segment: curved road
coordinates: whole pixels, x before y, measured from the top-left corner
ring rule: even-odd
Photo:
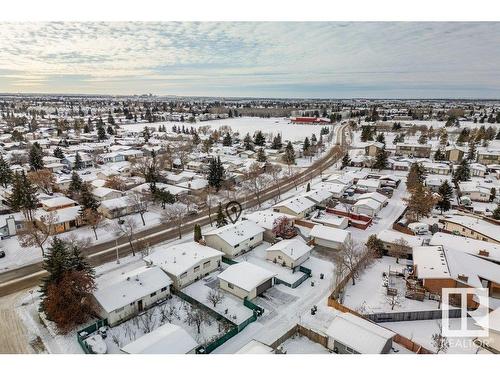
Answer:
[[[311,180],[333,165],[343,156],[344,148],[347,143],[346,138],[346,125],[337,125],[333,129],[337,145],[331,148],[325,156],[313,163],[310,167],[291,178],[283,180],[279,185],[279,191],[283,193]],[[0,297],[37,285],[46,272],[42,268],[43,262],[38,262],[0,273]],[[151,245],[174,239],[178,236],[178,228],[163,224],[147,229],[136,234],[136,240],[144,240]],[[116,245],[114,240],[88,247],[84,252],[93,267],[116,259]],[[198,215],[182,225],[181,230],[183,234],[191,233],[195,224],[203,226],[209,224],[208,209],[203,209]],[[117,239],[118,249],[120,257],[130,254],[132,251],[126,238]],[[261,193],[261,201],[272,199],[278,195],[278,185],[274,185]],[[244,209],[256,206],[258,202],[256,197],[251,197],[241,202]]]

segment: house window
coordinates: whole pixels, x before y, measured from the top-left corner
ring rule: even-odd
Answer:
[[[208,261],[203,264],[203,268],[208,268],[210,266],[211,262],[212,261]]]
[[[157,292],[154,292],[150,294],[150,297],[152,297],[156,296]]]
[[[165,292],[167,289],[167,287],[162,287],[164,288],[161,288],[160,292]]]
[[[181,274],[180,277],[182,279],[187,277],[187,272],[185,272]]]
[[[236,248],[240,246],[240,244],[238,244],[234,246]]]
[[[194,272],[198,272],[200,270],[200,266],[196,266],[195,268],[194,266]]]
[[[230,283],[227,283],[228,288],[233,289],[234,289],[234,285]]]

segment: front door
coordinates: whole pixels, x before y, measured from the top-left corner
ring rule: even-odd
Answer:
[[[144,301],[140,300],[138,302],[138,308],[139,312],[142,312],[143,310],[143,302]]]

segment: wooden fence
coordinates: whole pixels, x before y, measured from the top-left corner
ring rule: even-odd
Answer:
[[[276,340],[270,345],[273,349],[277,349],[280,346],[286,341],[292,337],[297,334],[306,337],[310,340],[321,345],[326,348],[328,348],[328,336],[321,333],[312,329],[305,327],[299,324],[297,324]]]

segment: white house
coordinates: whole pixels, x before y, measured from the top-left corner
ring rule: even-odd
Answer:
[[[388,201],[388,197],[383,194],[376,192],[369,192],[371,193],[367,193],[361,194],[359,195],[358,200],[367,199],[372,199],[379,202],[382,206],[385,206],[386,205]]]
[[[266,249],[266,258],[269,260],[287,267],[292,268],[299,266],[308,259],[312,248],[306,244],[301,237],[296,237],[294,238],[280,241]]]
[[[314,242],[315,245],[322,246],[328,248],[335,249],[339,249],[349,241],[351,237],[351,233],[345,230],[329,227],[322,225],[315,225],[310,232],[310,237]]]
[[[376,216],[382,207],[381,203],[376,200],[369,198],[365,199],[362,199],[357,201],[352,207],[352,211],[357,214],[372,217]]]
[[[333,194],[329,191],[325,189],[315,189],[310,191],[303,194],[301,195],[304,197],[310,200],[314,203],[318,205],[322,205],[326,203],[327,201],[333,197]]]
[[[159,267],[142,267],[131,271],[121,274],[106,281],[98,282],[97,290],[93,294],[98,306],[98,313],[102,319],[107,319],[109,325],[113,326],[138,314],[158,301],[167,298],[170,294],[170,286],[173,282]]]
[[[358,189],[363,190],[367,192],[373,192],[377,191],[380,187],[381,183],[380,180],[376,179],[361,179],[357,182],[356,186]]]
[[[191,354],[195,353],[195,349],[199,346],[195,340],[182,327],[169,323],[167,323],[142,336],[138,339],[128,344],[121,348],[121,351],[128,354]]]
[[[283,213],[295,216],[299,218],[303,218],[309,213],[315,209],[316,203],[309,199],[301,196],[297,196],[278,203],[273,206],[273,210],[277,212]]]
[[[264,230],[263,239],[269,242],[274,241],[275,236],[272,232],[274,225],[275,220],[279,218],[284,217],[288,218],[293,225],[295,217],[294,216],[272,211],[273,210],[263,210],[261,211],[256,211],[246,214],[245,214],[244,218],[253,222],[265,229]]]
[[[123,196],[123,194],[121,191],[109,188],[104,187],[100,187],[95,189],[91,192],[97,201],[101,202],[106,200],[119,198]]]
[[[343,354],[388,354],[392,346],[392,339],[396,334],[389,330],[369,321],[350,313],[339,313],[332,322],[327,330],[328,340],[328,348],[336,353]]]
[[[103,201],[98,208],[98,212],[99,212],[108,219],[112,219],[128,215],[139,212],[142,206],[142,202],[136,202],[127,196],[123,196],[118,198],[110,199]]]
[[[201,245],[195,242],[187,242],[158,249],[143,259],[148,264],[153,264],[158,266],[169,275],[178,290],[204,277],[220,267],[222,255],[224,254],[210,247]]]
[[[341,198],[348,186],[344,184],[335,183],[331,182],[322,182],[317,184],[313,185],[313,189],[320,189],[329,191],[332,195],[332,197],[337,198]]]
[[[219,283],[220,288],[227,291],[236,296],[242,299],[247,298],[251,300],[252,299],[263,293],[274,285],[274,278],[275,274],[268,270],[248,262],[240,262],[229,267],[218,275]]]
[[[235,257],[252,249],[263,242],[263,237],[264,229],[260,226],[249,220],[244,220],[239,222],[211,230],[204,235],[204,239],[207,245],[213,248],[224,252],[227,257],[231,258]]]

